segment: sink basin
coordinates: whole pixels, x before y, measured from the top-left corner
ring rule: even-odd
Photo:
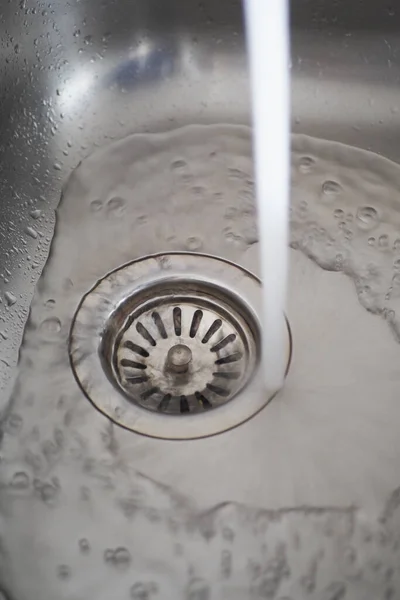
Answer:
[[[234,266],[258,274],[258,252],[253,195],[249,93],[241,1],[175,0],[32,2],[2,4],[1,186],[0,373],[2,426],[0,508],[0,598],[22,600],[133,598],[137,600],[179,598],[189,600],[322,598],[326,600],[400,597],[400,496],[398,423],[400,376],[397,365],[399,335],[395,321],[396,279],[387,295],[376,300],[363,283],[370,265],[392,264],[400,244],[400,222],[397,217],[400,108],[399,95],[399,12],[393,3],[303,0],[292,3],[292,44],[293,220],[290,293],[288,315],[293,341],[291,363],[284,392],[272,400],[252,405],[253,355],[240,372],[244,382],[232,403],[242,403],[241,416],[232,418],[221,392],[215,427],[211,411],[185,436],[181,424],[168,435],[168,420],[198,417],[178,414],[192,409],[189,396],[161,416],[141,406],[126,422],[110,402],[115,393],[126,405],[130,384],[122,378],[112,384],[116,363],[110,358],[110,371],[81,370],[72,339],[77,330],[79,346],[99,305],[90,295],[99,283],[117,285],[121,266],[146,256],[163,253],[163,260],[152,259],[149,272],[163,277],[182,251],[216,256],[226,261],[212,282],[214,291]],[[320,247],[336,248],[330,256],[295,236],[300,211],[320,203],[341,225],[346,242],[321,225],[325,212],[313,217]],[[239,336],[246,320],[253,350],[257,347],[257,327],[241,306],[229,324],[229,336]],[[353,219],[371,253],[359,267],[348,248]],[[218,311],[202,297],[202,308],[213,324],[228,314],[232,303],[219,295]],[[104,321],[93,323],[100,338],[118,339],[108,311]],[[314,200],[302,178],[311,173],[320,190]],[[99,369],[106,353],[94,346],[95,369]],[[183,339],[175,320],[175,360]],[[99,372],[110,392],[98,394]],[[111,296],[112,311],[127,298]],[[192,358],[191,343],[189,335],[182,349]],[[142,399],[152,388],[143,380]],[[152,360],[145,346],[141,358]],[[233,288],[243,280],[232,275]],[[124,354],[114,360],[133,361]]]

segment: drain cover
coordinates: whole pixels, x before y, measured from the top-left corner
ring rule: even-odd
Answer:
[[[120,425],[150,436],[174,439],[196,438],[214,434],[238,425],[263,407],[267,401],[258,366],[260,358],[260,329],[259,320],[261,297],[260,283],[253,275],[236,265],[214,257],[187,253],[173,253],[147,257],[124,266],[103,278],[83,299],[74,318],[70,338],[70,360],[76,379],[87,396],[98,409]],[[282,325],[287,341],[288,365],[291,351],[290,333],[283,314]]]

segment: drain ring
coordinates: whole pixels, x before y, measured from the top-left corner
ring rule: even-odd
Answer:
[[[261,409],[270,399],[264,390],[259,365],[261,350],[259,315],[261,311],[261,285],[256,277],[237,265],[212,256],[178,252],[150,256],[134,261],[106,275],[83,298],[73,319],[69,345],[70,361],[76,379],[85,394],[100,411],[119,425],[145,435],[169,439],[188,439],[212,435],[239,425]],[[291,338],[288,324],[282,314],[282,327],[287,340],[288,367],[291,353]]]

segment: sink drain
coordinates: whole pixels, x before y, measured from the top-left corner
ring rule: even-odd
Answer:
[[[70,338],[70,360],[76,379],[86,395],[98,409],[120,425],[150,436],[174,439],[196,438],[214,434],[238,425],[263,407],[267,401],[258,366],[260,359],[260,330],[261,294],[260,283],[253,275],[236,265],[214,257],[187,253],[172,253],[147,257],[126,265],[104,277],[83,299],[74,317]],[[290,331],[282,314],[282,323],[287,341],[288,365],[291,351]]]
[[[154,289],[146,290],[146,294],[154,295],[155,299],[142,300],[140,293],[136,299],[138,304],[130,314],[111,352],[105,352],[112,356],[116,381],[129,398],[147,409],[159,411],[166,414],[178,414],[198,412],[215,408],[228,401],[241,389],[253,372],[257,361],[258,331],[254,320],[249,313],[245,319],[242,315],[244,308],[237,312],[230,303],[223,300],[220,290],[203,282],[181,282],[180,284],[168,283],[160,284]]]

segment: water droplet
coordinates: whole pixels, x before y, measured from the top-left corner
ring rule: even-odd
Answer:
[[[61,323],[59,319],[55,317],[51,317],[51,318],[46,319],[42,322],[40,326],[40,330],[45,334],[51,336],[52,336],[59,333],[61,329]]]
[[[336,219],[342,219],[344,216],[344,211],[341,209],[336,209],[333,214]]]
[[[55,308],[54,307],[56,303],[54,299],[50,298],[45,303],[45,307],[49,309]]]
[[[328,180],[323,183],[322,187],[322,191],[326,197],[334,197],[338,195],[342,192],[342,188],[340,184],[337,182],[332,180]]]
[[[37,239],[38,235],[38,232],[33,228],[29,226],[28,225],[25,229],[25,231],[31,238],[36,239]]]
[[[40,218],[42,214],[42,211],[38,209],[37,209],[30,211],[30,216],[34,219],[36,220]]]
[[[7,304],[10,307],[16,303],[17,301],[17,299],[15,295],[11,292],[5,292],[4,296]]]
[[[71,575],[71,571],[69,567],[66,565],[59,565],[57,568],[57,575],[59,579],[64,580],[69,579]]]
[[[80,551],[84,554],[86,554],[90,552],[90,546],[89,541],[85,538],[83,538],[79,540],[79,547]]]
[[[26,472],[20,471],[14,474],[10,483],[10,486],[15,489],[21,490],[26,489],[28,488],[30,483],[29,481],[29,477]]]
[[[203,242],[202,239],[196,236],[190,236],[186,241],[185,246],[187,250],[192,251],[197,251],[201,250],[203,246]]]
[[[109,200],[107,204],[107,208],[109,212],[114,214],[118,214],[118,215],[122,213],[125,206],[125,201],[123,198],[119,197],[114,197]]]
[[[374,246],[376,241],[375,237],[369,237],[368,240],[368,245],[373,247]]]
[[[356,223],[359,228],[363,230],[370,230],[377,226],[380,220],[378,213],[375,208],[369,206],[360,207],[357,211],[356,216]]]
[[[378,240],[378,244],[381,249],[385,249],[388,247],[389,243],[389,236],[385,234],[384,234],[380,236]]]
[[[114,551],[113,560],[114,564],[118,567],[123,569],[128,568],[131,562],[131,555],[129,551],[125,548],[123,547],[119,547]]]
[[[90,203],[90,210],[93,212],[97,212],[101,210],[103,205],[101,201],[99,200],[95,200]]]
[[[393,265],[396,270],[400,270],[400,259],[396,259],[393,264]]]
[[[59,171],[63,170],[62,169],[62,165],[60,163],[56,162],[53,165],[54,170]]]
[[[315,160],[311,157],[307,156],[304,156],[299,159],[298,167],[300,172],[304,174],[311,172],[315,164]]]

